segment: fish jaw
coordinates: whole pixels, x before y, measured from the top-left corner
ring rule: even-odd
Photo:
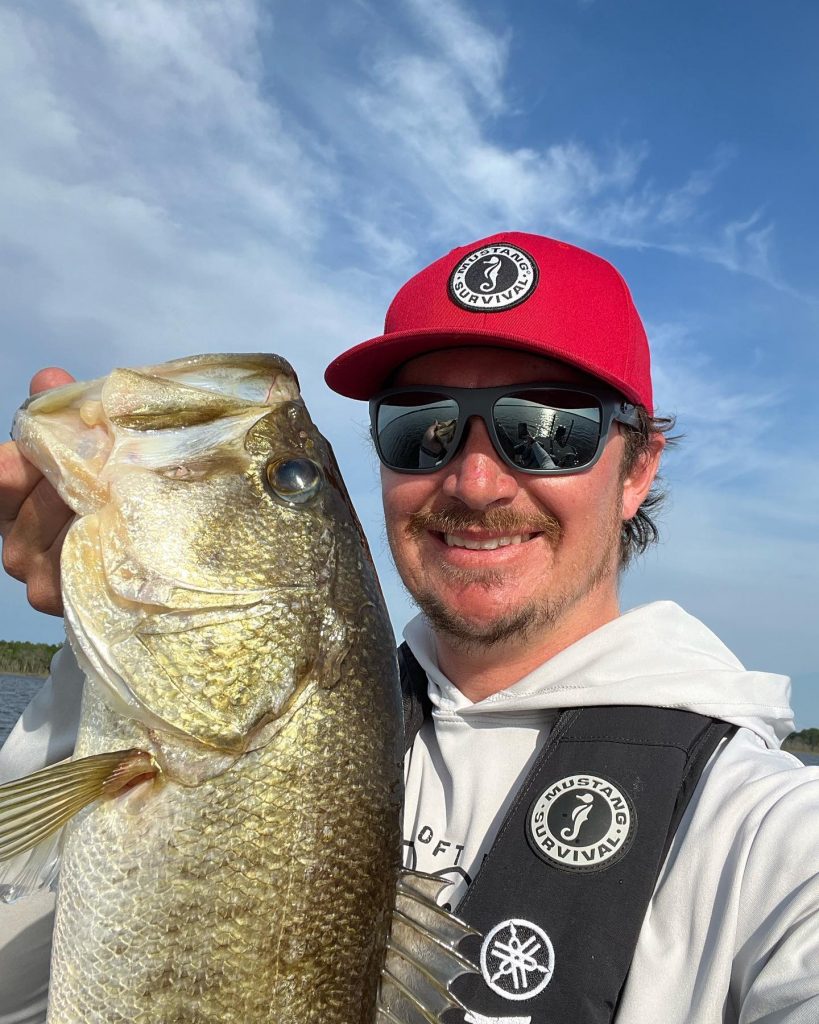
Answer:
[[[12,436],[27,459],[37,467],[75,513],[85,514],[100,508],[106,500],[106,489],[99,481],[99,476],[108,458],[112,441],[110,433],[102,423],[85,423],[82,417],[82,409],[100,401],[102,379],[86,383],[75,383],[62,386],[32,397],[16,412],[12,426]]]
[[[189,357],[135,370],[122,370],[89,382],[74,382],[30,397],[16,413],[11,434],[27,458],[40,469],[73,511],[81,515],[97,510],[108,500],[108,482],[114,474],[108,459],[134,463],[138,457],[122,432],[151,429],[151,423],[173,430],[176,410],[176,440],[184,446],[181,429],[193,420],[200,425],[228,418],[227,409],[240,418],[253,420],[253,410],[258,410],[257,418],[282,401],[298,399],[298,384],[293,369],[282,357],[266,354],[216,354]],[[248,423],[239,423],[233,433],[243,438]],[[179,414],[180,406],[187,410],[187,424]],[[163,456],[156,451],[152,462],[157,463]],[[122,424],[117,450],[117,423]],[[143,438],[143,451],[150,451]],[[207,447],[207,436],[199,445]],[[164,458],[174,458],[169,451]]]

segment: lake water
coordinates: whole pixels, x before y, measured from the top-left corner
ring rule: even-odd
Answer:
[[[0,673],[0,744],[3,743],[22,712],[43,682],[43,678],[37,677],[4,674]],[[819,766],[819,755],[805,754],[799,754],[798,757],[806,764]]]
[[[45,679],[38,677],[4,674],[0,673],[0,745],[4,742],[20,715],[43,683]]]

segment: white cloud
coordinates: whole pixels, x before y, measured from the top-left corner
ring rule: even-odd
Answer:
[[[736,154],[728,146],[719,146],[705,165],[686,172],[681,182],[661,185],[649,176],[651,149],[644,138],[592,146],[569,137],[540,146],[509,146],[496,141],[499,123],[519,117],[509,100],[506,80],[511,42],[510,32],[498,33],[478,23],[476,13],[456,1],[406,0],[419,40],[385,31],[368,45],[370,58],[353,84],[335,80],[332,98],[314,85],[311,92],[312,112],[332,136],[335,148],[354,161],[363,153],[370,182],[367,207],[374,218],[385,221],[398,196],[410,196],[420,222],[432,232],[432,240],[477,236],[508,226],[526,226],[589,244],[661,249],[751,275],[781,288],[770,257],[773,224],[759,222],[758,215],[721,225],[712,223],[706,203],[716,183],[728,172]]]
[[[492,115],[479,103],[456,69],[442,58],[389,48],[372,64],[370,84],[360,84],[353,92],[359,145],[363,128],[367,154],[379,153],[376,165],[382,179],[391,186],[384,198],[385,208],[391,200],[396,181],[425,208],[436,233],[450,238],[489,232],[503,225],[526,225],[552,231],[602,239],[647,220],[647,199],[629,195],[646,155],[646,145],[620,146],[602,156],[573,140],[557,142],[540,150],[528,147],[509,149],[491,140]]]
[[[652,351],[652,372],[656,409],[663,414],[674,414],[677,419],[676,429],[686,437],[679,457],[688,475],[707,477],[713,486],[758,470],[761,452],[767,445],[766,439],[775,428],[784,410],[783,404],[787,396],[785,385],[769,381],[764,385],[737,366],[732,374],[705,353],[706,339],[697,337],[696,328],[682,324],[661,323],[648,325]]]
[[[499,33],[480,24],[477,20],[476,12],[453,0],[406,0],[406,6],[414,16],[416,24],[424,36],[442,55],[444,63],[459,74],[478,94],[483,109],[494,116],[507,107],[503,81],[509,52],[510,31]]]
[[[657,240],[657,248],[720,266],[731,272],[750,276],[777,290],[815,306],[819,300],[816,296],[800,292],[788,284],[776,269],[772,253],[774,248],[775,226],[772,221],[765,221],[761,209],[740,220],[732,220],[706,231],[702,230],[686,238]]]
[[[10,309],[33,288],[39,299],[33,317],[50,347],[63,336],[83,359],[82,337],[95,352],[105,342],[114,353],[159,349],[178,337],[195,338],[195,347],[257,345],[271,334],[310,335],[317,360],[331,355],[331,341],[373,316],[405,272],[443,246],[508,225],[550,231],[582,241],[668,248],[770,278],[770,225],[757,216],[717,229],[709,242],[683,237],[729,158],[719,153],[708,169],[691,171],[677,187],[661,188],[646,176],[651,154],[644,140],[593,148],[574,139],[557,139],[546,145],[509,147],[494,138],[498,115],[512,116],[505,92],[511,35],[480,24],[473,10],[455,0],[406,0],[409,30],[402,32],[364,6],[372,34],[357,41],[369,58],[354,79],[328,62],[288,62],[288,84],[303,106],[298,114],[271,89],[290,29],[254,0],[76,1],[0,13],[0,85],[6,98],[0,116],[4,145],[0,154],[0,241],[15,270],[0,297]],[[348,311],[350,323],[331,317],[335,331],[322,343],[307,327],[322,308]]]
[[[312,294],[304,285],[315,239],[325,230],[322,205],[334,197],[336,180],[283,125],[278,109],[260,90],[261,55],[256,46],[257,17],[250,3],[166,4],[142,0],[127,4],[76,4],[81,16],[70,26],[76,58],[97,68],[95,101],[61,55],[63,27],[8,13],[3,14],[2,55],[4,133],[13,143],[0,154],[0,236],[4,249],[25,255],[14,278],[7,279],[5,302],[12,306],[20,278],[35,275],[40,290],[35,316],[44,324],[43,348],[70,344],[76,364],[103,346],[112,358],[141,359],[179,348],[269,347],[284,328],[302,334],[318,324],[338,326],[340,310],[364,321],[352,302],[317,274]]]

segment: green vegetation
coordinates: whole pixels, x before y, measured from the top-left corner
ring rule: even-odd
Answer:
[[[51,659],[61,645],[51,645],[43,643],[34,643],[18,641],[0,641],[0,673],[47,676]]]
[[[804,753],[819,754],[819,728],[814,727],[795,732],[790,734],[783,743],[783,749],[796,753]]]

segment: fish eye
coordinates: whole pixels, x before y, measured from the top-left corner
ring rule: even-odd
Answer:
[[[268,463],[265,470],[267,482],[275,495],[288,504],[299,505],[309,502],[317,495],[322,483],[322,474],[317,464],[307,458],[297,458]]]

